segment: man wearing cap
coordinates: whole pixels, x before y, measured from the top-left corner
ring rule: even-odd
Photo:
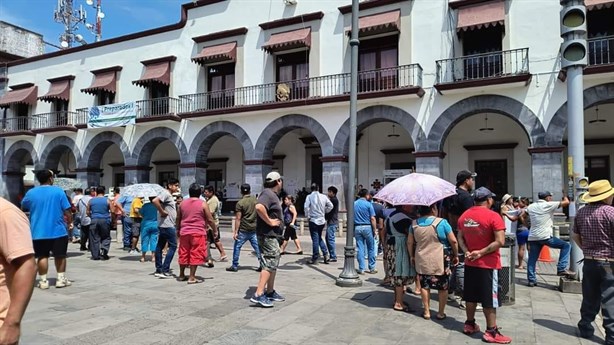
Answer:
[[[279,195],[282,189],[282,178],[280,174],[276,172],[270,172],[266,177],[264,184],[265,188],[259,196],[255,207],[257,214],[256,232],[258,240],[258,245],[261,253],[260,258],[261,270],[256,291],[250,301],[266,308],[274,307],[272,301],[282,302],[286,299],[276,292],[274,288],[276,273],[281,253],[280,248],[280,241],[283,231],[283,215],[281,203]]]
[[[562,276],[575,276],[575,272],[570,271],[567,269],[569,262],[571,247],[569,243],[557,238],[553,237],[553,216],[557,209],[568,206],[571,203],[565,195],[561,201],[552,201],[552,193],[545,191],[538,193],[538,201],[528,206],[527,211],[529,215],[531,225],[528,239],[529,249],[529,255],[527,269],[527,274],[528,286],[532,287],[536,286],[536,277],[535,268],[540,253],[544,245],[553,248],[560,249],[560,253],[557,268],[557,275]]]
[[[243,198],[236,204],[235,213],[235,222],[233,232],[233,238],[235,241],[233,251],[233,258],[232,265],[225,270],[235,273],[238,269],[239,263],[240,251],[245,242],[249,241],[256,254],[257,257],[260,258],[260,252],[256,235],[257,216],[256,209],[256,205],[257,201],[255,197],[251,195],[251,186],[246,183],[241,185],[240,190]]]
[[[581,319],[578,324],[580,335],[585,338],[592,338],[594,331],[593,322],[597,313],[602,309],[603,325],[606,334],[605,343],[610,345],[614,344],[614,209],[611,205],[614,198],[614,190],[608,180],[599,180],[590,184],[588,193],[581,198],[589,204],[578,210],[574,223],[572,238],[583,250],[584,258],[582,288],[583,299],[580,311]]]
[[[500,215],[491,210],[495,195],[485,187],[480,187],[474,193],[475,205],[461,215],[458,221],[459,245],[465,255],[465,273],[464,296],[466,303],[466,319],[463,332],[468,335],[479,332],[480,328],[475,321],[475,315],[477,303],[481,303],[486,321],[487,328],[482,338],[484,342],[506,344],[511,342],[511,338],[502,335],[499,331],[496,321],[496,311],[499,306],[498,299],[498,270],[502,268],[499,248],[505,244],[505,225]]]
[[[333,209],[333,205],[326,195],[320,193],[318,184],[312,182],[311,189],[311,194],[307,196],[304,206],[304,212],[309,221],[309,229],[312,241],[312,257],[308,264],[317,264],[320,250],[322,251],[324,264],[328,264],[329,262],[328,250],[322,236],[323,231],[326,224],[325,214],[329,212]]]

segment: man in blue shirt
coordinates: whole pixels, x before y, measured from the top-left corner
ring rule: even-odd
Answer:
[[[133,220],[130,216],[130,212],[132,204],[134,197],[121,194],[115,205],[116,209],[116,214],[121,212],[122,217],[123,241],[123,246],[124,250],[129,250],[129,254],[136,254],[139,252],[136,248],[137,243],[134,239],[132,232],[133,225]]]
[[[354,204],[354,224],[355,234],[354,234],[357,244],[358,274],[364,274],[364,272],[374,274],[378,272],[375,268],[376,262],[376,255],[374,238],[376,229],[375,211],[371,202],[367,200],[368,190],[366,189],[361,189],[358,194],[359,198]],[[368,256],[368,266],[369,270],[365,272],[365,249],[367,250]]]
[[[57,273],[56,288],[62,288],[72,285],[65,275],[68,240],[68,225],[72,223],[71,205],[65,193],[61,188],[53,186],[54,176],[53,172],[49,170],[41,170],[36,173],[36,177],[41,185],[28,191],[22,201],[22,210],[30,212],[30,220],[34,251],[37,259],[38,271],[40,278],[38,285],[39,289],[49,289],[49,284],[47,277],[49,256],[52,252]]]

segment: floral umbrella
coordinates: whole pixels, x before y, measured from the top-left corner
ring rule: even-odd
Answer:
[[[134,197],[142,197],[157,196],[166,189],[157,184],[145,183],[141,183],[139,184],[135,184],[125,187],[121,190],[121,194],[124,195]]]
[[[62,188],[64,190],[73,190],[77,188],[82,188],[83,184],[79,181],[75,179],[71,178],[64,178],[58,177],[60,178],[55,178],[53,184],[58,187]]]
[[[417,173],[411,173],[395,180],[383,187],[374,197],[375,198],[389,203],[393,205],[416,205],[429,206],[449,196],[456,194],[456,186],[451,183],[440,178],[432,175]]]

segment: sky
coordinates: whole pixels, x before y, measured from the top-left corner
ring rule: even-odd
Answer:
[[[180,18],[180,5],[190,0],[102,0],[102,12],[106,15],[102,22],[102,38],[107,39],[162,26],[178,22]],[[0,0],[0,20],[16,25],[43,35],[45,41],[56,45],[60,44],[59,37],[64,30],[64,25],[54,21],[54,13],[58,0]],[[85,0],[73,0],[73,7],[78,8],[80,4],[87,11],[87,22],[95,24],[95,9],[87,5]],[[95,35],[89,32],[84,25],[80,25],[77,33],[81,34],[87,42],[95,41]],[[58,49],[46,44],[46,52],[56,51]]]

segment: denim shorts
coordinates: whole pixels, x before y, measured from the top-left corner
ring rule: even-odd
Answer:
[[[261,266],[264,269],[268,271],[276,271],[279,264],[280,258],[280,248],[279,239],[276,237],[268,237],[258,235],[258,243],[261,254],[260,258]]]

